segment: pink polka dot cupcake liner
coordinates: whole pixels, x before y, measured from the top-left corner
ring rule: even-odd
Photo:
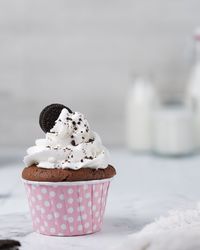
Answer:
[[[79,182],[59,182],[55,183],[43,182],[39,182],[23,180],[28,197],[29,206],[33,223],[33,228],[36,232],[47,235],[58,236],[74,236],[90,234],[101,230],[109,187],[111,179],[106,179],[102,180],[99,180]]]

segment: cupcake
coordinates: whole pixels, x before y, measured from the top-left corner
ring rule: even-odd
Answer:
[[[116,173],[115,168],[109,164],[109,154],[106,148],[102,144],[101,140],[98,134],[92,131],[84,115],[78,112],[74,112],[64,105],[58,104],[52,104],[44,108],[41,113],[39,120],[42,130],[46,133],[45,138],[36,140],[35,146],[28,148],[27,154],[24,158],[25,167],[22,172],[22,178],[27,192],[30,210],[32,218],[34,230],[44,235],[70,236],[90,234],[99,231],[102,225],[108,191],[111,179]]]

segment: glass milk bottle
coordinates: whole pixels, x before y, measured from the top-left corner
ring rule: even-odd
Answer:
[[[126,102],[126,142],[129,149],[133,151],[140,152],[151,151],[152,147],[152,116],[155,105],[158,103],[158,99],[155,88],[150,81],[145,78],[139,77],[135,81],[131,86],[129,90]]]
[[[195,134],[196,142],[195,140],[196,147],[200,149],[200,28],[195,31],[194,37],[195,47],[195,62],[193,67],[191,73],[188,86],[186,95],[187,93],[186,99],[187,103],[193,112],[194,126]]]

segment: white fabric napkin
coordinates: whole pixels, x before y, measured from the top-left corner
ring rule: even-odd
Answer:
[[[150,224],[145,226],[140,232],[130,235],[121,246],[114,249],[119,250],[200,250],[200,205],[199,203],[195,209],[181,210],[176,210],[169,212],[168,216],[160,218],[154,222]]]

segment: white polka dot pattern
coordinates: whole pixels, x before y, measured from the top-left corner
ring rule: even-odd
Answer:
[[[110,183],[110,180],[105,180],[105,182],[83,184],[83,185],[63,185],[44,185],[35,185],[32,183],[25,183],[29,201],[29,205],[33,221],[34,230],[42,234],[49,235],[65,236],[82,235],[96,232],[100,230],[102,225],[108,191]]]

